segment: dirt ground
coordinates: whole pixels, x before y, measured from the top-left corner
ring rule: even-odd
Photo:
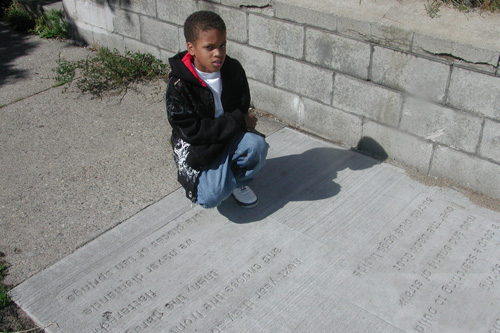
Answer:
[[[436,178],[429,176],[423,174],[411,168],[406,168],[406,174],[413,179],[418,181],[423,184],[428,186],[447,187],[451,188],[461,193],[467,197],[473,204],[486,208],[493,211],[500,212],[500,199],[498,199],[486,196],[480,193],[464,187],[459,185],[454,184],[451,180],[440,178]]]
[[[16,303],[12,303],[8,306],[0,310],[0,332],[34,332],[32,333],[44,332],[41,330],[36,328],[37,326],[14,304]]]

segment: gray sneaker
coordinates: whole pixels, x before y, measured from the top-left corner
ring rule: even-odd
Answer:
[[[244,187],[236,188],[232,193],[232,194],[236,201],[239,205],[245,208],[250,208],[255,207],[258,203],[258,199],[254,192],[247,186],[242,186]]]

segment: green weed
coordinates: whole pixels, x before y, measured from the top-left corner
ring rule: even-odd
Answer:
[[[8,267],[6,263],[1,262],[0,265],[0,281],[2,281],[5,277],[7,274]]]
[[[40,15],[36,15],[25,8],[18,1],[14,0],[7,6],[3,10],[2,20],[14,27],[17,31],[34,33],[38,35],[42,38],[69,38],[70,36],[68,26],[62,11],[53,9]]]
[[[36,17],[16,1],[13,1],[4,11],[3,20],[8,24],[15,28],[17,31],[26,32],[32,31],[35,26]]]
[[[76,85],[82,92],[91,94],[96,97],[101,97],[104,93],[109,92],[116,91],[120,92],[127,89],[132,83],[139,82],[143,82],[155,79],[166,79],[168,75],[168,66],[149,54],[127,52],[122,57],[117,50],[111,51],[106,48],[99,48],[95,57],[73,62],[62,59],[58,59],[58,67],[55,69],[56,75],[55,79],[58,85],[75,81]]]
[[[0,285],[0,309],[2,309],[7,306],[11,303],[11,300],[9,296],[8,297],[8,292],[7,288],[4,285]]]
[[[10,298],[8,294],[9,288],[8,286],[4,285],[3,281],[8,272],[8,264],[1,258],[5,255],[0,251],[0,331],[4,333],[11,332],[19,332],[17,333],[26,332],[43,332],[43,328],[37,327],[32,323],[25,319],[24,320],[20,318],[15,303]],[[57,324],[51,323],[45,327],[48,327],[53,325],[57,326]]]
[[[7,264],[2,262],[0,262],[0,309],[2,309],[9,305],[11,302],[11,300],[7,293],[8,293],[8,291],[7,287],[2,284],[3,280],[7,274],[8,268]]]
[[[34,32],[42,38],[69,38],[70,36],[67,23],[64,18],[62,11],[52,9],[52,10],[44,14],[36,19],[36,24],[34,28]]]
[[[431,18],[435,18],[437,16],[441,6],[444,3],[437,1],[427,1],[429,2],[425,5],[424,5],[426,10],[428,14]]]

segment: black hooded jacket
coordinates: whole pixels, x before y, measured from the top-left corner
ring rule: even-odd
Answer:
[[[239,133],[246,131],[246,124],[244,115],[248,113],[250,102],[250,94],[247,80],[244,70],[238,61],[227,56],[221,69],[222,90],[221,101],[225,113],[220,117],[215,119],[215,102],[212,92],[198,76],[192,63],[192,58],[186,50],[169,59],[171,71],[169,77],[166,98],[166,104],[168,120],[172,128],[171,140],[174,158],[178,169],[178,180],[185,189],[188,197],[194,202],[196,201],[196,186],[200,171],[209,166],[231,140]]]

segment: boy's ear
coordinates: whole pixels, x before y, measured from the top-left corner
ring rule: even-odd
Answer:
[[[187,42],[187,50],[193,57],[194,55],[194,43],[190,42]]]

